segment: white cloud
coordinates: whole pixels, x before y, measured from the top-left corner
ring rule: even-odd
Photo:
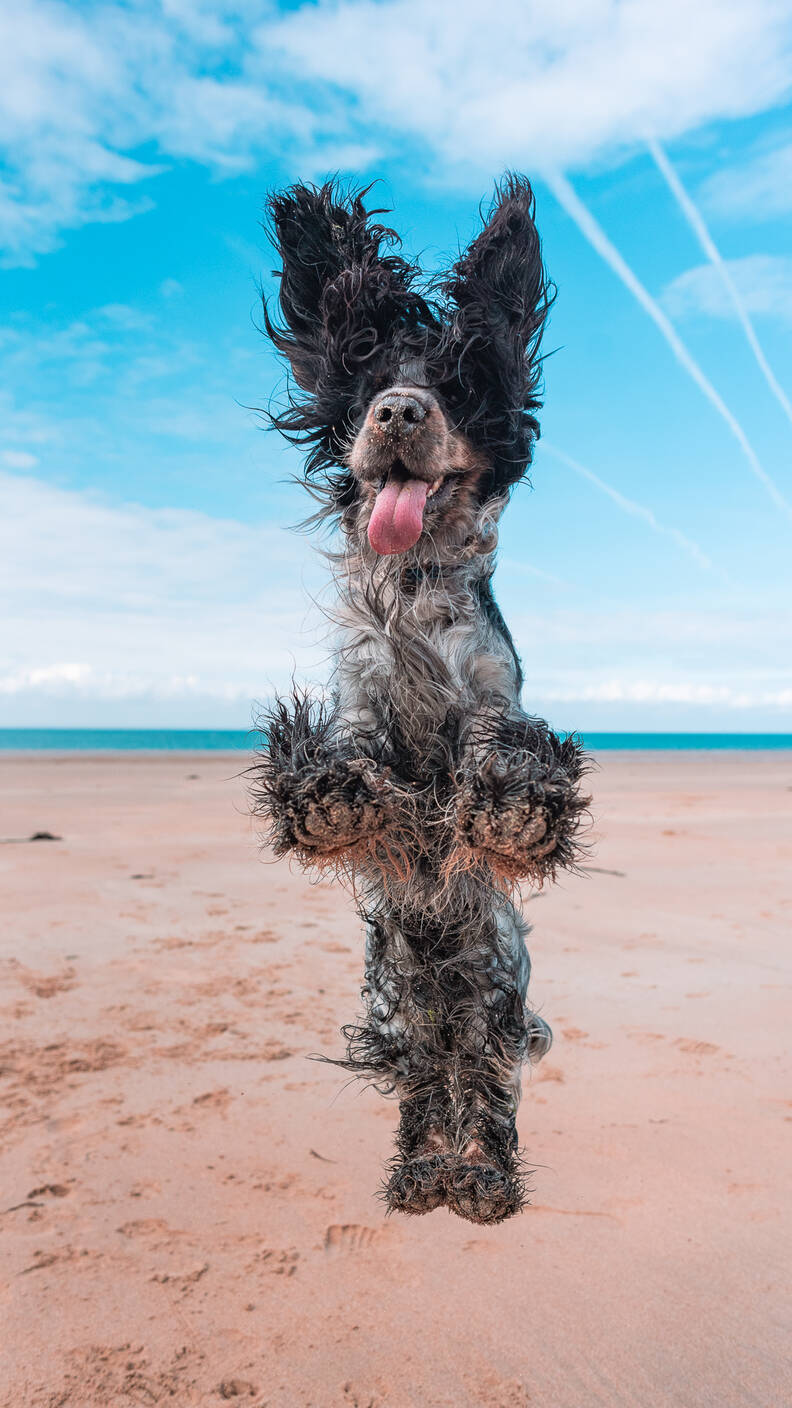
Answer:
[[[220,169],[238,170],[250,163],[251,154],[287,131],[297,136],[308,133],[310,120],[305,109],[271,94],[265,81],[248,82],[239,70],[242,36],[250,18],[241,8],[219,4],[210,12],[187,3],[89,4],[80,9],[58,0],[11,0],[0,10],[0,143],[6,150],[6,174],[0,178],[0,239],[7,263],[26,263],[57,245],[61,230],[93,221],[123,220],[149,207],[150,197],[131,199],[118,192],[159,174],[171,159],[187,157]],[[147,144],[164,158],[142,160],[134,153]]]
[[[311,175],[340,167],[366,168],[383,149],[399,151],[411,136],[424,156],[422,173],[486,176],[505,165],[574,167],[619,157],[650,135],[669,140],[716,120],[756,113],[784,100],[792,71],[792,8],[788,0],[669,0],[559,0],[554,4],[509,0],[484,10],[478,0],[320,0],[278,19],[269,5],[142,0],[75,7],[62,0],[8,0],[0,14],[0,143],[6,148],[6,171],[0,174],[0,239],[7,263],[26,263],[57,245],[62,231],[92,221],[122,221],[150,206],[153,178],[178,159],[200,162],[219,174],[247,169],[256,155],[276,145]]]
[[[58,430],[55,422],[45,414],[26,407],[24,409],[19,406],[9,390],[0,387],[0,423],[5,441],[12,440],[16,443],[39,447],[52,443],[58,439]],[[2,348],[2,329],[0,329],[0,351]],[[0,368],[4,376],[6,369]]]
[[[314,643],[316,618],[311,616],[307,589],[319,585],[319,572],[303,538],[274,526],[250,525],[193,511],[110,505],[91,495],[55,488],[37,479],[0,473],[0,591],[4,604],[0,644],[0,692],[8,702],[25,698],[136,699],[209,698],[240,701],[243,726],[252,700],[287,682],[299,656],[304,662],[325,651]]]
[[[38,463],[38,458],[34,455],[26,451],[12,450],[4,450],[0,452],[0,462],[10,469],[15,470],[25,470],[34,468]]]
[[[622,608],[558,609],[541,617],[507,609],[507,616],[526,665],[525,698],[529,705],[565,727],[600,728],[749,728],[792,732],[792,620],[789,610],[757,611],[731,606],[722,610],[691,606],[684,610]]]
[[[88,310],[68,322],[19,315],[0,329],[0,381],[17,389],[20,399],[36,387],[43,406],[40,414],[31,406],[24,413],[15,408],[8,392],[0,394],[0,422],[6,443],[32,444],[42,436],[60,441],[84,463],[84,443],[90,440],[94,454],[117,455],[119,429],[126,443],[132,426],[137,436],[165,435],[189,445],[222,446],[225,454],[239,454],[240,444],[248,438],[252,417],[239,403],[250,388],[244,347],[222,348],[223,372],[218,371],[218,345],[187,341],[166,320],[159,320],[133,306],[116,303]],[[46,420],[58,405],[57,423]],[[47,393],[56,386],[58,399]]]
[[[92,495],[58,489],[33,477],[0,473],[0,594],[5,603],[0,638],[0,724],[74,722],[248,725],[252,702],[287,684],[293,673],[323,684],[329,671],[326,621],[311,599],[321,591],[325,573],[310,542],[272,525],[251,525],[192,511],[109,504]],[[557,604],[556,585],[540,609],[526,614],[524,581],[505,562],[498,592],[527,666],[526,701],[573,727],[623,709],[644,721],[656,707],[658,727],[686,707],[691,718],[741,715],[754,725],[760,715],[781,728],[792,705],[792,668],[780,663],[792,659],[792,618],[785,612],[688,609],[681,611]]]
[[[787,0],[704,0],[692,7],[686,0],[630,0],[560,0],[554,4],[510,0],[485,8],[476,0],[439,0],[429,7],[421,0],[343,0],[301,9],[261,34],[266,52],[276,43],[289,58],[293,71],[353,94],[359,104],[361,129],[374,122],[414,136],[456,170],[514,163],[531,168],[572,167],[619,154],[650,134],[668,140],[714,120],[755,113],[783,100],[791,89],[792,9]]]
[[[703,183],[700,193],[703,203],[716,215],[739,219],[760,220],[789,214],[792,209],[792,142],[787,142],[765,151],[758,152],[747,161],[718,171]]]
[[[743,687],[686,680],[640,679],[635,680],[612,678],[594,683],[580,683],[571,687],[549,685],[542,690],[544,698],[560,702],[581,702],[648,704],[679,704],[708,706],[717,705],[730,710],[773,709],[788,711],[792,708],[792,686],[775,689]]]
[[[724,262],[745,309],[753,315],[771,318],[792,324],[792,258],[783,256],[753,255]],[[718,270],[710,264],[701,264],[679,275],[664,290],[662,301],[670,314],[679,317],[698,314],[725,319],[734,319],[734,306]]]

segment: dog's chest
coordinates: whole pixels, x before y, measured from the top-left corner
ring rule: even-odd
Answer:
[[[342,719],[351,726],[375,727],[384,716],[396,716],[411,737],[435,731],[452,712],[463,719],[495,699],[513,700],[517,693],[516,668],[509,646],[483,610],[476,590],[458,586],[452,591],[443,585],[422,579],[413,592],[405,592],[394,602],[372,601],[363,594],[347,603],[342,616],[336,677]]]

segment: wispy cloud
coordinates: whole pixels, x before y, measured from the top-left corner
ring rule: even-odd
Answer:
[[[544,698],[560,702],[574,702],[579,703],[680,704],[700,706],[719,706],[731,711],[766,709],[776,710],[781,714],[792,706],[792,687],[776,688],[747,688],[729,684],[709,683],[694,680],[676,679],[672,680],[655,677],[639,679],[611,678],[595,682],[580,682],[572,686],[549,684],[543,690]]]
[[[80,8],[55,0],[10,0],[0,12],[0,144],[5,150],[5,174],[0,177],[0,236],[7,263],[26,263],[57,245],[61,231],[90,222],[123,220],[150,205],[150,193],[130,195],[130,189],[159,175],[174,159],[191,158],[221,173],[246,169],[255,151],[287,134],[292,142],[311,140],[313,119],[307,106],[278,96],[263,75],[247,81],[241,67],[254,12],[221,2],[209,12],[191,4],[87,4]],[[135,154],[145,145],[155,152],[153,159],[142,160]]]
[[[548,453],[593,485],[613,502],[625,513],[646,523],[653,532],[671,540],[696,561],[698,565],[706,570],[712,570],[713,566],[712,561],[696,543],[675,527],[668,526],[659,521],[652,510],[628,497],[603,480],[587,467],[543,439],[541,443],[542,451]]]
[[[789,92],[792,45],[792,10],[774,0],[703,0],[693,8],[683,0],[633,0],[628,6],[615,0],[569,0],[553,5],[507,0],[485,9],[478,0],[384,0],[344,0],[302,7],[280,23],[263,28],[262,39],[269,61],[277,50],[289,60],[292,72],[356,96],[361,127],[370,131],[373,122],[390,134],[411,132],[431,148],[446,170],[491,170],[493,162],[574,168],[603,157],[617,158],[642,140],[647,129],[667,140],[716,119],[763,110]]]
[[[287,684],[292,675],[326,679],[326,623],[309,601],[325,579],[308,542],[271,525],[251,525],[194,512],[107,503],[93,495],[56,489],[33,477],[0,473],[0,588],[5,608],[0,634],[0,722],[70,720],[206,722],[248,724],[252,702]],[[690,603],[677,610],[608,606],[583,598],[561,606],[552,591],[527,613],[524,582],[517,592],[504,579],[510,623],[527,665],[531,705],[570,703],[570,725],[596,717],[586,707],[610,702],[638,707],[651,702],[700,710],[763,709],[771,724],[792,694],[792,620],[784,611],[705,610]]]
[[[319,0],[279,17],[268,5],[218,3],[87,3],[79,8],[60,0],[8,0],[0,13],[0,143],[7,154],[0,175],[0,238],[7,262],[28,263],[57,245],[63,231],[89,222],[126,220],[156,199],[156,177],[176,161],[193,160],[220,175],[239,173],[275,144],[310,174],[340,167],[367,168],[380,152],[394,153],[412,136],[427,174],[490,176],[493,163],[574,168],[596,160],[618,160],[650,131],[669,141],[717,119],[761,112],[788,94],[792,69],[792,9],[777,0],[702,0],[693,8],[683,0],[633,0],[628,6],[613,0],[570,0],[549,7],[508,0],[485,11],[477,0]]]
[[[0,381],[8,390],[0,393],[0,452],[36,454],[43,440],[57,443],[62,459],[78,471],[85,462],[85,444],[90,443],[94,464],[114,469],[143,453],[152,456],[151,446],[163,436],[186,453],[222,454],[224,463],[254,454],[253,416],[240,403],[252,389],[249,351],[232,340],[221,349],[217,340],[192,341],[156,309],[144,312],[129,304],[111,303],[60,321],[53,311],[45,320],[39,312],[16,316],[0,327]],[[24,468],[23,463],[6,459],[7,468]],[[159,452],[164,469],[169,450]]]
[[[303,539],[272,525],[250,525],[193,511],[110,504],[93,495],[58,489],[36,478],[0,473],[0,591],[5,605],[0,656],[4,662],[2,691],[9,697],[32,694],[94,698],[203,696],[248,701],[289,679],[298,653],[304,661],[323,656],[325,647],[314,645],[314,617],[307,605],[306,589],[317,585],[320,571]]]
[[[26,451],[6,449],[0,452],[0,462],[7,468],[13,470],[26,470],[34,468],[38,463],[38,457]]]
[[[754,315],[792,325],[792,258],[787,256],[751,255],[725,262],[725,268],[743,306]],[[663,292],[662,301],[668,312],[677,318],[700,314],[721,319],[732,318],[734,311],[733,302],[718,271],[709,264],[702,264],[688,270],[669,283]]]
[[[787,417],[792,423],[792,404],[777,379],[764,352],[750,318],[747,305],[732,274],[732,268],[723,259],[700,212],[684,187],[677,173],[660,144],[652,138],[649,143],[649,149],[656,164],[717,275],[730,305],[740,324],[767,385]],[[787,279],[788,309],[792,311],[792,261],[782,261],[788,264]]]
[[[546,174],[545,179],[560,203],[577,225],[588,241],[625,285],[655,324],[677,360],[724,421],[740,446],[752,472],[762,484],[776,506],[792,520],[792,507],[762,465],[741,424],[708,379],[657,302],[648,291],[575,191],[567,177],[557,172]]]
[[[707,209],[718,216],[755,222],[789,214],[792,210],[792,141],[783,141],[768,149],[757,151],[746,161],[736,163],[719,170],[704,181],[700,189],[700,199]]]

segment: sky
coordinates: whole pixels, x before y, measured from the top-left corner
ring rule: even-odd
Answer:
[[[0,686],[0,725],[249,727],[257,703],[295,676],[322,682],[328,670],[324,567],[310,540],[291,529],[307,508],[296,453],[266,430],[262,409],[283,393],[283,374],[260,332],[259,287],[272,296],[274,257],[259,223],[267,191],[299,179],[377,181],[370,199],[392,210],[407,251],[436,271],[474,235],[497,176],[515,168],[534,182],[546,264],[560,291],[546,332],[545,407],[531,484],[519,487],[503,520],[496,591],[526,665],[525,706],[566,729],[792,731],[792,0],[504,0],[495,8],[464,0],[321,0],[311,4],[0,1]]]

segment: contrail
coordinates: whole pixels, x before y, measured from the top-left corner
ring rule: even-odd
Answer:
[[[700,212],[688,194],[677,173],[660,144],[654,139],[649,139],[648,144],[649,151],[697,238],[704,252],[717,271],[734,307],[735,312],[769,388],[792,423],[792,403],[779,383],[767,360],[747,311],[729,270],[712,238]]]
[[[671,539],[684,550],[702,567],[708,570],[713,569],[713,563],[696,543],[687,537],[677,529],[661,523],[650,509],[628,498],[607,483],[585,466],[548,442],[543,438],[540,443],[542,450],[547,452],[578,474],[587,480],[605,494],[625,512],[646,522],[654,532]]]
[[[742,449],[752,471],[778,507],[792,520],[792,508],[761,464],[742,427],[690,353],[666,315],[617,250],[595,218],[579,198],[566,177],[561,172],[547,172],[542,176],[545,182],[587,239],[635,297],[656,325],[677,359],[726,423]]]

